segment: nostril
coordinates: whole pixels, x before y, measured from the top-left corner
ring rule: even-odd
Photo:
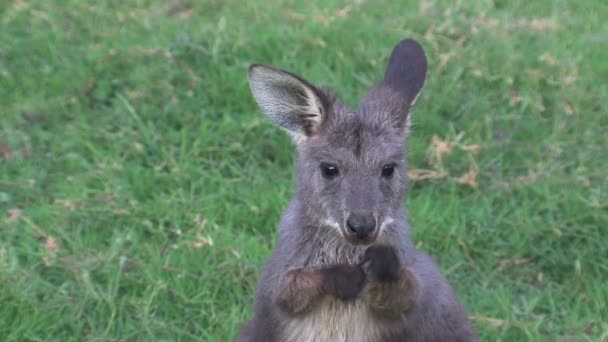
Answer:
[[[375,220],[372,220],[366,227],[366,233],[368,234],[374,231],[376,225]]]
[[[350,217],[348,220],[347,218],[347,226],[350,232],[354,234],[356,234],[358,229],[357,228],[356,224],[351,223]]]

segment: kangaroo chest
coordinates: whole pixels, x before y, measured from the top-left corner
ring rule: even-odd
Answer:
[[[361,301],[357,301],[346,303],[335,299],[327,298],[322,302],[312,311],[305,316],[292,319],[285,324],[283,331],[283,341],[300,342],[370,342],[378,340],[378,329],[377,322],[373,321],[364,305]]]

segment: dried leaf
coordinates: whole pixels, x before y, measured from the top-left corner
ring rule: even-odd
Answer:
[[[8,216],[7,222],[10,223],[15,221],[22,217],[22,210],[18,208],[8,209],[9,218]]]
[[[283,13],[288,18],[297,21],[304,21],[306,18],[306,16],[300,13],[294,11],[290,9],[286,9]]]
[[[528,27],[538,32],[542,32],[550,30],[553,30],[557,28],[557,25],[552,19],[548,18],[534,18],[528,23]]]
[[[523,96],[522,96],[518,94],[513,94],[510,99],[509,102],[509,104],[511,107],[516,105],[522,102],[523,102],[524,99]]]
[[[566,85],[570,85],[576,82],[577,78],[576,76],[570,75],[571,76],[566,76],[563,83]]]
[[[232,248],[230,248],[231,253],[238,259],[241,259],[241,255],[236,249]]]
[[[429,15],[432,5],[428,2],[426,0],[422,0],[419,5],[419,11],[423,16]]]
[[[21,153],[22,157],[25,159],[31,158],[32,156],[31,146],[28,140],[24,140],[22,144],[22,148]]]
[[[113,195],[109,193],[101,193],[97,195],[96,195],[94,199],[97,202],[104,203],[109,202],[113,199]]]
[[[209,237],[204,237],[200,235],[197,235],[196,240],[193,242],[186,242],[186,245],[192,247],[199,249],[205,246],[213,246],[213,240]]]
[[[588,177],[584,176],[577,176],[576,179],[582,183],[584,187],[588,187],[592,184],[591,183]]]
[[[15,0],[11,2],[11,7],[5,8],[6,12],[3,19],[3,24],[8,24],[21,12],[27,9],[30,5],[26,1],[22,0]]]
[[[436,179],[443,178],[447,176],[447,174],[435,170],[421,169],[412,169],[414,170],[410,170],[407,172],[408,178],[409,180],[414,181],[418,181],[432,179]]]
[[[503,268],[509,266],[516,266],[521,265],[527,263],[532,259],[529,258],[515,258],[511,259],[504,259],[499,261],[499,264],[501,268]]]
[[[213,241],[211,237],[207,236],[203,236],[202,232],[205,228],[207,220],[203,218],[201,214],[196,214],[194,221],[197,226],[197,230],[196,237],[194,242],[186,242],[185,245],[196,248],[201,248],[205,246],[213,246]]]
[[[555,66],[556,64],[556,60],[554,56],[550,53],[548,52],[544,52],[539,58],[539,60],[546,63],[550,66]]]
[[[576,113],[574,108],[570,101],[566,100],[564,102],[566,114],[570,116],[574,115]]]
[[[498,26],[498,22],[496,19],[484,17],[482,17],[475,20],[476,23],[485,28],[488,29],[494,28]]]
[[[76,209],[76,205],[74,201],[67,199],[54,199],[54,204],[63,206],[71,211],[75,210]]]
[[[442,71],[446,66],[448,62],[452,56],[450,53],[444,53],[438,55],[440,60],[438,65],[437,67],[437,71],[438,73]]]
[[[1,142],[0,145],[0,160],[8,161],[12,159],[13,154],[10,147],[8,143],[4,142]]]
[[[56,253],[60,250],[59,246],[54,238],[50,236],[47,236],[44,246],[47,251],[52,253]]]
[[[474,321],[486,322],[495,327],[499,327],[503,325],[504,325],[505,321],[501,319],[494,318],[482,316],[470,316],[469,318]]]
[[[190,4],[185,2],[181,2],[177,1],[170,5],[170,6],[167,11],[167,15],[171,17],[176,17],[180,19],[187,19],[191,17],[194,11],[194,10]]]
[[[24,111],[22,114],[24,119],[29,125],[33,125],[35,124],[43,121],[45,117],[45,114],[41,112],[30,112]]]
[[[482,147],[478,144],[471,144],[469,145],[458,145],[458,147],[462,150],[474,153],[478,153],[481,148]]]
[[[50,267],[52,265],[51,258],[48,256],[42,256],[42,258],[41,258],[43,262],[46,267]]]
[[[454,180],[458,183],[468,185],[473,188],[476,189],[478,188],[478,184],[476,178],[478,174],[478,170],[471,169],[460,177]]]
[[[125,209],[121,208],[117,208],[113,210],[113,214],[117,216],[127,216],[131,213]]]
[[[337,17],[343,18],[347,17],[352,10],[353,9],[352,5],[348,5],[343,8],[337,11],[336,14]]]
[[[535,182],[537,178],[537,174],[530,170],[529,170],[527,175],[521,176],[518,177],[518,181],[523,184],[527,184]]]
[[[438,165],[441,166],[443,165],[443,155],[451,155],[453,148],[453,144],[447,140],[442,139],[437,135],[432,136],[432,143],[430,148],[430,152],[431,156]],[[435,164],[432,161],[431,164]]]

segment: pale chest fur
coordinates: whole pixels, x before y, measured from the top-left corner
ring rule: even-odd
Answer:
[[[297,342],[323,342],[327,341],[336,342],[371,342],[377,340],[379,332],[377,322],[374,322],[363,302],[358,301],[347,303],[334,299],[326,298],[311,312],[305,316],[291,319],[285,323],[283,331],[283,341]]]

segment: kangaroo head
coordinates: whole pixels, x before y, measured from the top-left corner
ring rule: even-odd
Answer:
[[[400,42],[393,50],[383,80],[369,90],[356,110],[349,109],[328,91],[316,87],[300,77],[273,67],[256,64],[249,67],[249,80],[252,93],[260,108],[274,123],[292,134],[299,153],[297,196],[302,204],[310,226],[320,227],[337,234],[354,244],[370,244],[391,227],[393,219],[401,209],[402,200],[406,187],[406,162],[404,150],[404,141],[408,133],[411,109],[424,85],[427,68],[427,60],[421,46],[413,40],[407,39]]]

